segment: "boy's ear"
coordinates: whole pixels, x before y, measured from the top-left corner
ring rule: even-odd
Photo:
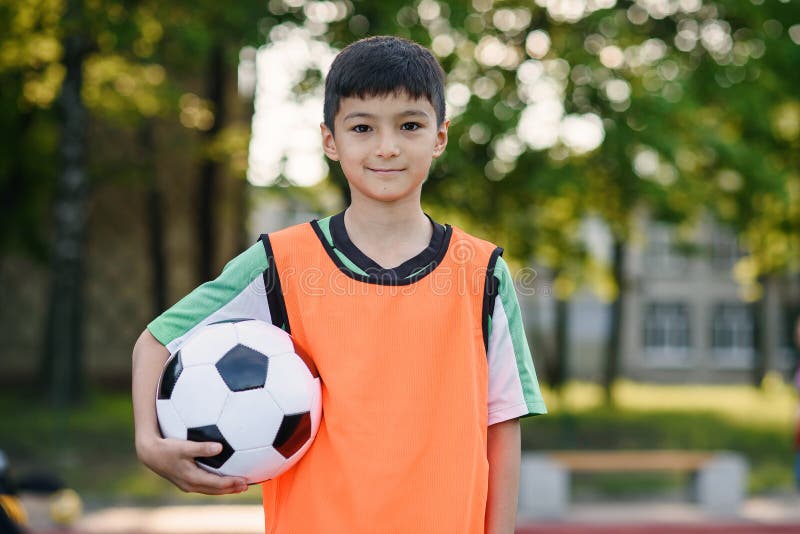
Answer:
[[[433,153],[433,158],[438,158],[444,151],[446,147],[448,140],[448,130],[450,122],[449,120],[445,120],[438,128],[437,130]]]
[[[339,160],[338,152],[336,148],[333,132],[322,122],[320,126],[322,138],[323,151],[329,159],[335,161]]]

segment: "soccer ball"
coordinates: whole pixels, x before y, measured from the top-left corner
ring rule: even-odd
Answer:
[[[290,335],[276,326],[257,320],[232,320],[208,325],[199,329],[166,362],[157,391],[156,408],[160,429],[163,437],[222,443],[223,451],[212,457],[197,457],[196,461],[200,467],[218,474],[244,477],[252,484],[275,478],[296,463],[308,449],[318,429],[322,411],[320,379],[312,361],[295,346]]]

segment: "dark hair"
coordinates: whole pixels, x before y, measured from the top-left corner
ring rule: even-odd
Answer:
[[[401,93],[406,92],[412,99],[428,98],[436,113],[438,127],[445,119],[444,74],[442,68],[429,50],[414,42],[394,36],[374,36],[357,41],[347,46],[335,57],[325,82],[324,121],[329,130],[334,131],[334,118],[339,109],[341,98],[352,97],[362,98]]]

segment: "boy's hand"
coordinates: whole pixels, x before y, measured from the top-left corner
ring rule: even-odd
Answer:
[[[144,443],[137,443],[137,453],[140,460],[153,471],[174,483],[177,487],[186,492],[194,492],[212,495],[239,493],[245,491],[248,487],[246,479],[239,477],[221,476],[205,471],[196,464],[194,458],[199,457],[207,457],[217,455],[221,450],[221,444],[213,442],[198,442],[157,437]]]
[[[156,473],[168,479],[183,491],[215,495],[244,492],[247,488],[247,481],[240,477],[221,476],[208,472],[197,466],[194,458],[214,456],[221,451],[221,444],[213,442],[198,443],[193,441],[162,438],[158,429],[155,399],[157,386],[163,367],[169,356],[168,350],[145,329],[136,343],[133,352],[132,392],[134,413],[136,450],[140,461]]]

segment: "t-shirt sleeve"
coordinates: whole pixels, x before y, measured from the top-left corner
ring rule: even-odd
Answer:
[[[505,261],[499,256],[493,273],[499,284],[489,325],[489,331],[487,351],[489,380],[488,403],[488,425],[514,418],[518,418],[548,413],[539,386],[530,349],[526,338],[519,305],[511,274]]]
[[[255,319],[272,322],[267,302],[263,272],[267,269],[266,253],[260,240],[227,264],[217,278],[199,286],[152,321],[147,327],[151,334],[172,353],[178,350],[182,344],[197,328],[215,322],[234,319]]]

